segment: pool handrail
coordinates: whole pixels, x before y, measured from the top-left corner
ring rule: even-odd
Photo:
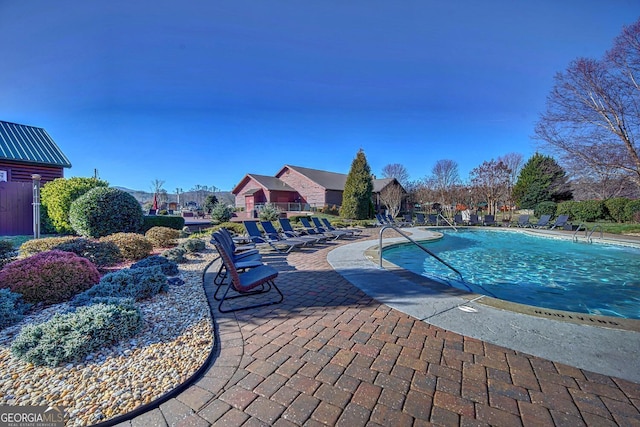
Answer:
[[[588,242],[590,243],[594,242],[593,241],[591,237],[596,230],[597,229],[599,228],[600,230],[600,238],[602,241],[603,235],[603,229],[602,225],[598,224],[596,224],[589,233],[587,237],[586,237]],[[586,229],[585,232],[586,234]]]
[[[385,230],[389,228],[393,229],[412,243],[418,247],[423,251],[453,271],[459,276],[462,283],[465,283],[464,279],[461,273],[455,268],[425,247],[400,230],[398,227],[391,225],[384,225],[381,229],[379,233],[379,264],[382,269],[383,265],[382,250],[383,249],[382,242],[382,237]]]
[[[453,224],[445,217],[440,213],[439,215],[438,213],[438,217],[442,218],[445,222],[457,232],[458,230],[454,224]]]
[[[587,227],[584,223],[580,223],[577,228],[573,234],[573,242],[577,242],[578,238],[577,236],[578,232],[584,229],[585,236],[585,240],[589,243],[593,242],[592,236],[597,229],[601,230],[600,231],[600,238],[602,241],[603,235],[603,228],[601,224],[595,224],[593,228],[589,231]]]

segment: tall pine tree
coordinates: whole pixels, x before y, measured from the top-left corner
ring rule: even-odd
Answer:
[[[521,170],[516,183],[513,189],[513,196],[520,208],[527,209],[534,209],[538,203],[546,201],[552,201],[557,202],[572,199],[572,194],[565,171],[562,168],[552,157],[536,153],[526,163]]]
[[[370,167],[367,162],[364,152],[361,148],[352,163],[345,185],[343,196],[342,205],[340,209],[340,215],[345,218],[352,219],[368,219],[370,215],[370,209],[372,201],[373,184]]]

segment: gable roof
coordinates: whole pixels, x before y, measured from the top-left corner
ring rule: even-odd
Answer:
[[[233,194],[237,194],[237,192],[248,180],[252,179],[265,189],[271,191],[289,191],[294,192],[298,191],[291,187],[283,181],[275,177],[262,175],[252,174],[247,174],[232,191]]]
[[[347,175],[343,174],[296,166],[286,165],[275,175],[278,176],[286,168],[294,170],[310,179],[312,181],[328,190],[332,190],[343,191],[346,183]]]
[[[71,164],[69,160],[63,153],[53,140],[43,128],[40,128],[3,121],[0,121],[0,159],[35,164],[42,164],[70,168]]]

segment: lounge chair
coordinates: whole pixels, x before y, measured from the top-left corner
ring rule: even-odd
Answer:
[[[329,229],[324,225],[320,222],[319,218],[315,217],[311,217],[311,219],[315,227],[315,229],[321,233],[328,234],[332,234],[337,236],[336,238],[342,237],[345,236],[352,236],[353,234],[352,232],[339,230],[336,229],[332,230]]]
[[[402,227],[410,225],[403,221],[396,221],[391,215],[387,215],[385,216],[389,224],[397,227]]]
[[[337,228],[333,226],[329,220],[329,219],[325,218],[321,218],[322,223],[326,226],[325,228],[331,231],[335,230],[342,231],[350,232],[355,235],[356,234],[361,234],[362,230],[361,229],[353,228]]]
[[[529,220],[530,216],[527,214],[523,214],[519,216],[518,221],[516,224],[516,226],[522,228],[526,227],[530,225],[530,221]]]
[[[301,240],[289,239],[280,239],[275,236],[266,236],[261,233],[255,221],[244,221],[243,223],[250,238],[255,244],[267,244],[275,250],[279,252],[283,252],[278,247],[286,246],[286,251],[284,252],[288,253],[295,248],[306,245],[306,242]]]
[[[480,223],[479,219],[477,214],[470,214],[469,217],[468,225],[479,225]]]
[[[462,214],[457,214],[455,215],[454,216],[454,225],[464,225]]]
[[[550,227],[550,229],[561,228],[562,228],[567,224],[569,217],[569,215],[564,215],[564,214],[557,217],[555,221]]]
[[[225,228],[222,228],[217,232],[220,243],[224,245],[231,260],[234,264],[237,270],[244,270],[257,267],[263,264],[261,259],[261,255],[257,249],[250,249],[239,252],[237,252],[235,244],[229,231]],[[214,279],[214,284],[221,285],[227,276],[227,271],[224,264],[222,262]],[[213,236],[210,243],[215,244]]]
[[[551,215],[546,214],[548,215],[542,215],[538,221],[537,223],[528,225],[532,228],[540,228],[547,227],[549,223],[551,216]]]
[[[313,239],[316,243],[325,241],[327,240],[327,236],[320,234],[303,234],[300,232],[295,230],[291,224],[290,220],[287,218],[280,218],[279,222],[284,234],[288,237],[293,238],[304,239],[306,238]]]
[[[412,226],[415,224],[414,222],[411,214],[405,214],[403,217],[403,219],[404,223],[409,225]]]
[[[380,226],[389,225],[387,218],[380,214],[376,214],[375,216],[377,221],[376,226]]]
[[[437,226],[438,224],[438,216],[435,214],[428,214],[427,219],[427,224],[430,225]]]
[[[308,218],[304,217],[299,217],[299,221],[307,233],[314,236],[316,235],[323,236],[327,238],[336,239],[340,237],[338,234],[332,234],[326,233],[323,228],[323,231],[318,230],[310,223]]]
[[[419,226],[423,226],[427,225],[425,217],[426,216],[422,213],[416,213],[416,218],[414,222],[414,225]]]
[[[485,215],[483,219],[483,225],[486,226],[491,226],[496,225],[495,216],[493,215]]]
[[[290,235],[286,233],[282,233],[278,232],[270,221],[261,221],[261,225],[268,237],[278,240],[283,239],[297,240],[305,242],[305,244],[311,245],[317,243],[320,239],[310,236],[296,236]]]
[[[221,257],[223,263],[229,274],[230,282],[222,297],[217,297],[214,293],[214,298],[219,301],[218,310],[223,313],[266,306],[279,303],[283,301],[284,297],[273,280],[278,276],[278,271],[271,267],[266,265],[262,265],[240,274],[232,260],[231,255],[225,246],[224,240],[217,231],[212,235],[215,242],[214,244]],[[223,308],[223,302],[242,297],[248,297],[266,293],[273,289],[279,294],[279,299],[259,303],[251,305],[232,308]],[[232,288],[236,294],[229,296],[229,292]]]

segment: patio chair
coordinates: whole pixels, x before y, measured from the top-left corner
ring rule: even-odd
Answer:
[[[495,216],[493,215],[485,215],[482,222],[484,226],[491,226],[496,225]]]
[[[361,229],[353,228],[337,228],[333,226],[329,220],[329,219],[325,218],[321,218],[322,223],[325,225],[325,228],[331,231],[335,230],[342,231],[350,232],[355,235],[355,234],[359,234],[363,232],[362,231]]]
[[[298,240],[310,245],[318,242],[317,238],[310,236],[297,236],[289,235],[285,233],[279,233],[270,221],[260,221],[261,225],[268,237],[279,240],[281,239]]]
[[[277,247],[286,246],[285,254],[291,252],[294,248],[306,245],[306,242],[300,240],[290,239],[279,239],[274,236],[265,236],[259,229],[256,222],[252,221],[244,221],[243,224],[251,240],[257,244],[268,245],[279,253],[283,251]]]
[[[562,228],[567,224],[569,217],[569,215],[564,214],[557,217],[554,223],[555,224],[550,225],[550,229],[561,228]]]
[[[479,219],[477,214],[470,214],[469,217],[468,225],[479,225],[480,223]]]
[[[219,243],[223,245],[227,251],[231,260],[234,264],[237,270],[244,270],[257,267],[263,265],[261,255],[257,249],[251,249],[240,252],[236,252],[236,247],[231,235],[226,228],[222,228],[217,233]],[[227,276],[228,272],[225,266],[222,262],[214,279],[214,284],[221,285]],[[211,243],[215,245],[216,242],[212,235]],[[217,293],[219,289],[215,291]]]
[[[454,225],[458,226],[459,225],[464,225],[462,214],[457,214],[455,215],[454,216]]]
[[[278,276],[278,271],[271,267],[266,265],[262,265],[251,269],[243,273],[239,273],[235,265],[232,261],[230,254],[225,246],[223,238],[221,238],[219,232],[216,232],[212,235],[215,242],[214,244],[229,274],[230,281],[223,295],[218,298],[214,293],[214,297],[219,303],[218,308],[220,312],[224,313],[278,304],[285,298],[273,280]],[[249,297],[267,293],[273,288],[279,296],[277,299],[239,307],[223,308],[223,304],[227,301],[243,297]],[[235,294],[229,295],[230,290],[234,289]]]
[[[324,225],[320,222],[319,218],[315,217],[311,217],[311,219],[314,225],[316,230],[322,233],[328,234],[332,234],[337,236],[336,238],[342,237],[345,236],[352,236],[353,234],[352,232],[337,230],[338,229],[330,230]]]
[[[303,234],[300,232],[295,230],[291,224],[290,220],[287,218],[280,218],[279,222],[284,234],[288,237],[294,238],[303,239],[309,238],[316,243],[323,242],[327,240],[327,236],[320,234]]]
[[[428,224],[426,222],[425,215],[422,213],[416,213],[416,219],[414,223],[414,225],[420,226],[424,226]]]
[[[404,223],[405,223],[412,226],[414,225],[414,222],[411,214],[405,214],[403,217],[403,219]]]
[[[323,228],[322,231],[318,230],[310,223],[308,218],[304,217],[300,217],[299,220],[302,225],[307,233],[314,236],[316,235],[321,236],[335,240],[342,236],[338,234],[326,233]]]
[[[377,221],[376,226],[380,226],[389,225],[388,221],[386,219],[383,215],[379,214],[376,214],[375,216]]]
[[[518,221],[516,224],[516,226],[522,228],[526,227],[531,224],[530,223],[529,218],[531,217],[527,214],[523,214],[519,216]]]
[[[537,223],[528,225],[532,228],[542,228],[548,226],[551,217],[552,216],[547,214],[541,216]]]
[[[437,226],[438,224],[438,216],[435,214],[429,214],[427,217],[427,224],[430,225]]]

